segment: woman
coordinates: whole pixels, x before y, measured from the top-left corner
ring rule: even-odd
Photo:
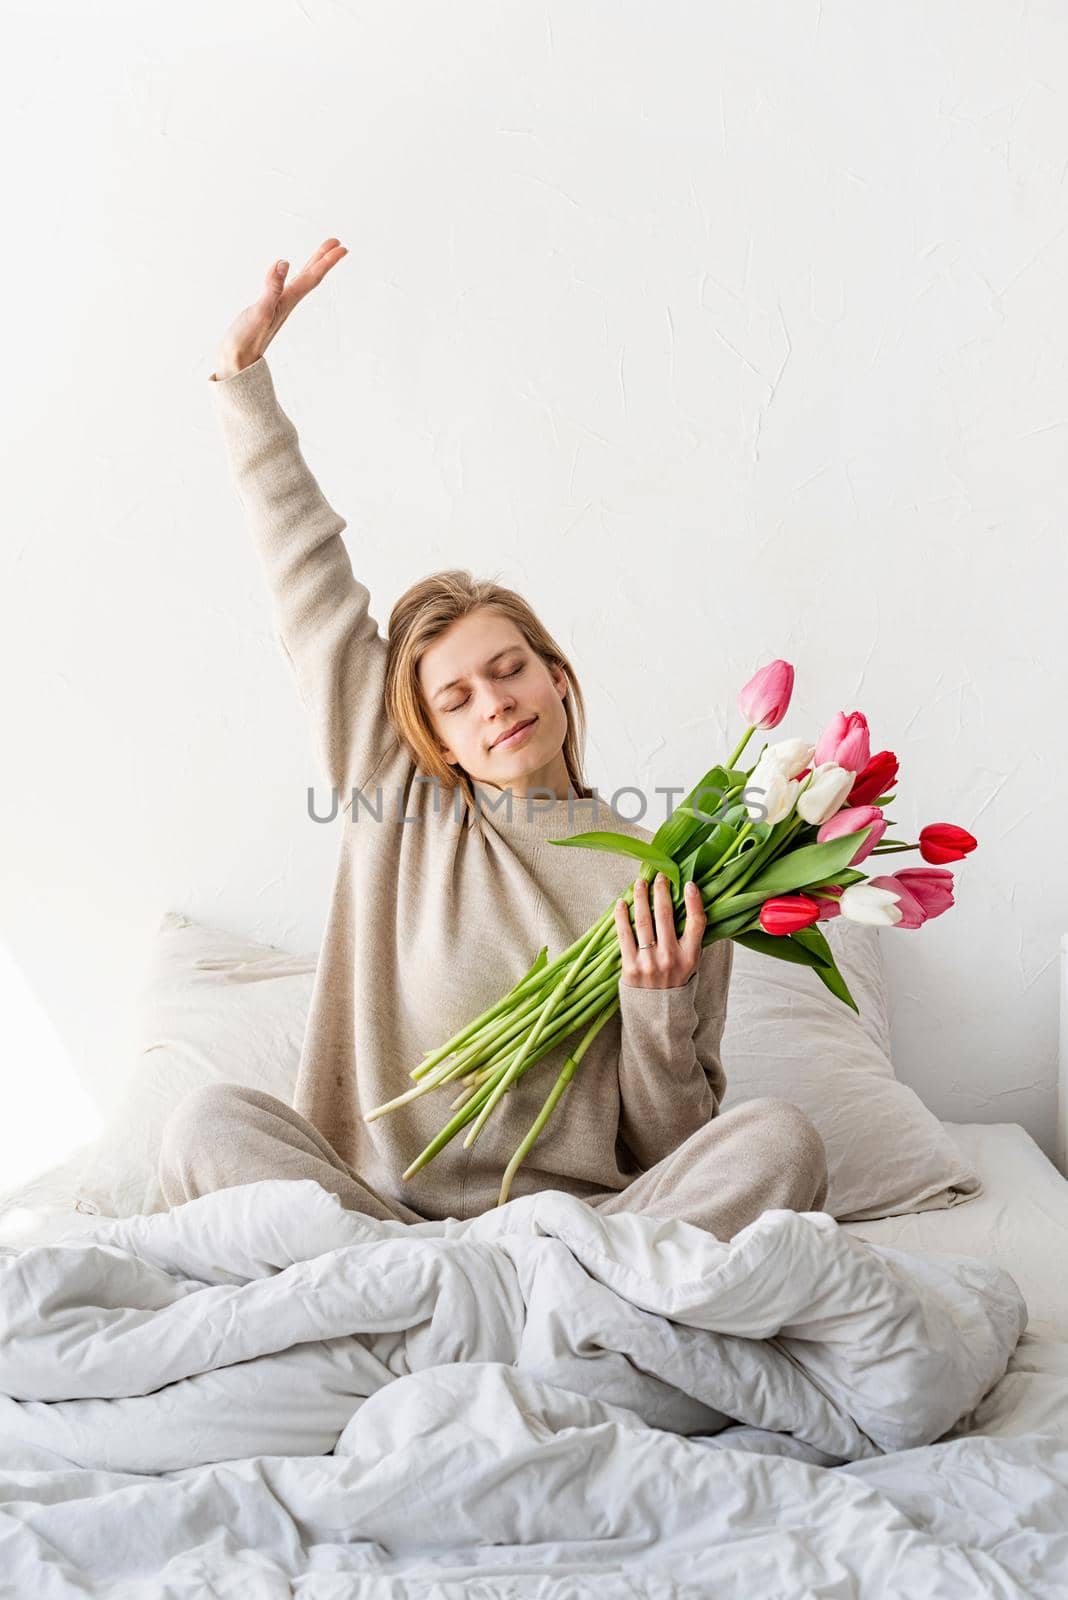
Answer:
[[[165,1128],[159,1174],[168,1205],[259,1178],[314,1178],[351,1210],[405,1222],[475,1217],[497,1203],[503,1169],[534,1121],[567,1053],[562,1044],[509,1090],[468,1150],[460,1134],[408,1181],[401,1175],[447,1121],[456,1086],[436,1090],[367,1123],[362,1114],[413,1086],[409,1070],[522,977],[542,943],[552,958],[586,930],[631,881],[626,858],[551,844],[600,824],[648,840],[651,831],[615,816],[584,784],[581,767],[584,703],[570,663],[523,598],[458,569],[432,574],[400,596],[383,640],[341,537],[347,523],[329,506],[301,453],[295,428],[278,404],[264,353],[290,312],[348,251],[329,238],[290,283],[284,261],[271,269],[259,298],[238,316],[224,339],[211,389],[230,468],[268,586],[277,631],[310,718],[323,770],[336,792],[343,834],[293,1104],[230,1082],[197,1089],[177,1105]],[[607,1213],[625,1210],[686,1219],[726,1240],[767,1208],[820,1209],[828,1187],[824,1145],[807,1115],[783,1098],[754,1099],[721,1113],[725,1077],[719,1056],[733,952],[729,940],[700,947],[705,916],[698,897],[678,938],[667,884],[636,881],[634,930],[625,905],[615,906],[622,959],[619,1012],[596,1036],[575,1078],[513,1180],[509,1197],[561,1188]]]

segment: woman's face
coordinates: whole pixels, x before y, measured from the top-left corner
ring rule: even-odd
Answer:
[[[424,652],[418,668],[419,685],[446,762],[459,766],[481,783],[522,795],[535,788],[549,789],[559,798],[566,798],[571,789],[562,750],[568,724],[563,702],[568,682],[560,667],[549,667],[528,644],[514,622],[486,608],[457,620]],[[532,725],[516,737],[500,744],[500,735],[528,720]]]

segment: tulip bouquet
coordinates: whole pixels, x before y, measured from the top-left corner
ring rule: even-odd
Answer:
[[[943,864],[965,857],[978,842],[967,830],[946,822],[923,826],[916,844],[885,837],[899,763],[891,750],[870,754],[868,722],[860,711],[836,714],[814,745],[796,737],[765,745],[750,768],[738,764],[753,732],[771,730],[783,722],[793,690],[794,668],[780,659],[757,672],[737,697],[746,731],[727,763],[710,769],[647,842],[608,829],[549,842],[565,847],[604,850],[637,858],[646,882],[662,871],[670,886],[675,916],[684,931],[691,883],[698,889],[706,920],[701,945],[728,938],[768,956],[803,964],[842,1002],[858,1010],[818,924],[838,916],[868,924],[915,929],[953,905],[953,877]],[[571,1035],[579,1035],[532,1126],[505,1170],[497,1205],[505,1204],[515,1172],[540,1134],[595,1036],[619,1009],[620,948],[612,904],[589,930],[551,962],[543,945],[527,973],[506,994],[412,1069],[417,1087],[363,1114],[368,1122],[443,1084],[459,1081],[463,1089],[449,1107],[457,1113],[402,1175],[407,1179],[428,1163],[464,1126],[472,1125],[463,1145],[470,1146],[503,1095],[524,1073]],[[855,869],[867,858],[917,849],[927,865],[871,877]],[[633,910],[633,885],[624,898]]]

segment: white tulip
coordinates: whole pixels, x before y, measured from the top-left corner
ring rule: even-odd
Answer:
[[[788,779],[794,779],[810,765],[815,751],[815,745],[798,738],[783,739],[767,746],[762,753],[758,765],[772,760]]]
[[[771,752],[771,746],[763,751],[749,776],[747,783],[754,786],[763,786],[771,776],[790,778],[794,775],[785,771],[782,764]]]
[[[764,752],[753,768],[747,780],[747,786],[751,785],[755,787],[763,784],[769,775],[776,774],[783,776],[781,769],[774,760],[768,761]]]
[[[839,903],[841,914],[849,920],[875,926],[891,926],[902,920],[902,912],[898,904],[900,896],[891,891],[868,884],[858,883],[847,886],[842,893]]]
[[[856,774],[832,762],[827,762],[816,766],[797,800],[797,809],[799,816],[812,825],[820,826],[840,810],[856,780]]]
[[[744,800],[749,817],[773,825],[789,815],[792,809],[800,786],[798,781],[787,779],[774,762],[762,768],[759,761],[746,783],[744,794],[754,793],[754,801]],[[762,819],[759,815],[761,807],[767,812]]]

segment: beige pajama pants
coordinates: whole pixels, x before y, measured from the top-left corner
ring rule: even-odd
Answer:
[[[720,1113],[620,1191],[608,1191],[586,1197],[588,1204],[607,1214],[627,1212],[686,1220],[726,1242],[767,1209],[821,1210],[827,1194],[828,1178],[825,1144],[812,1122],[799,1107],[780,1097],[754,1098]],[[398,1199],[377,1193],[342,1159],[316,1128],[290,1105],[267,1092],[224,1081],[198,1088],[183,1096],[165,1124],[159,1162],[159,1176],[165,1200],[171,1208],[209,1192],[262,1179],[312,1179],[339,1197],[344,1208],[380,1219],[417,1223],[426,1219]]]

